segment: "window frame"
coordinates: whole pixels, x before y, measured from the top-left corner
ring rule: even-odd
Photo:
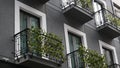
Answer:
[[[66,24],[64,24],[64,30],[65,36],[66,50],[67,54],[69,54],[70,53],[69,40],[68,34],[69,32],[81,37],[82,43],[85,48],[88,48],[87,44],[87,40],[86,35],[85,33],[77,29]],[[72,68],[71,59],[72,58],[68,57],[68,67],[71,68]]]
[[[14,34],[18,33],[20,30],[20,10],[21,10],[35,16],[39,18],[40,18],[40,27],[46,32],[47,32],[46,19],[46,14],[38,10],[27,5],[22,3],[23,2],[19,2],[18,0],[15,0],[15,29]]]
[[[104,54],[103,51],[103,47],[112,51],[113,59],[114,63],[117,64],[118,64],[118,59],[116,51],[116,48],[115,47],[104,42],[100,40],[99,41],[100,53],[103,54]]]

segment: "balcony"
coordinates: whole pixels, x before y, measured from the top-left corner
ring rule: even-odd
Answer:
[[[93,15],[92,17],[93,13],[93,9],[92,0],[67,0],[67,2],[63,2],[62,8],[63,10],[64,15],[69,19],[74,20],[80,22],[80,24],[83,24],[93,19]]]
[[[89,50],[87,50],[84,52],[81,51],[83,50],[76,50],[74,51],[73,51],[67,54],[68,66],[72,68],[98,68],[96,67],[103,68],[120,68],[120,65],[119,64],[115,64],[115,63],[111,65],[109,65],[105,64],[105,59],[103,62],[102,58],[103,60],[104,58],[101,57],[103,56],[101,55],[96,52],[92,50],[90,50],[91,52],[90,54]],[[84,63],[83,61],[83,60],[80,59],[84,59],[82,58],[86,59],[84,61],[85,61]],[[90,61],[86,63],[85,63],[87,61]],[[96,62],[93,62],[94,61]]]
[[[103,9],[96,12],[96,18],[98,19],[95,19],[100,21],[98,25],[97,24],[97,29],[100,34],[107,37],[112,38],[112,39],[117,37],[120,36],[120,18],[116,16],[116,15],[105,9]]]
[[[40,68],[53,68],[59,66],[63,63],[63,54],[62,50],[63,52],[62,44],[61,40],[60,40],[57,38],[55,38],[56,35],[46,33],[42,32],[42,30],[39,31],[38,28],[36,32],[36,30],[32,30],[26,29],[18,33],[14,36],[15,38],[15,49],[16,47],[15,54],[15,62],[18,64],[31,68],[39,67]]]

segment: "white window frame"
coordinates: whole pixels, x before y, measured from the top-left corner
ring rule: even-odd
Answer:
[[[41,27],[41,29],[44,31],[47,32],[47,25],[46,25],[46,14],[38,10],[27,5],[17,0],[15,0],[15,23],[14,23],[14,34],[17,34],[18,32],[20,32],[20,10],[26,11],[24,11],[33,15],[37,17],[40,19],[40,27]],[[15,43],[15,51],[17,51],[20,50],[20,46],[19,45],[16,45],[18,43],[19,44],[18,42],[20,42],[20,41],[16,41],[17,43]],[[18,57],[20,57],[19,55]],[[16,52],[15,52],[16,53]],[[19,54],[19,53],[18,53]]]
[[[88,48],[87,43],[86,34],[81,31],[74,28],[66,24],[64,24],[64,28],[65,38],[66,46],[67,54],[71,53],[70,52],[69,40],[68,33],[69,32],[70,32],[81,37],[82,39],[82,43],[85,48]],[[71,68],[72,67],[71,60],[70,56],[69,58],[68,56],[68,64],[69,62],[68,67]]]
[[[16,0],[15,1],[15,34],[19,32],[20,30],[20,10],[22,10],[33,15],[38,16],[36,17],[40,18],[40,25],[43,30],[47,32],[46,19],[46,14],[38,10],[27,5]]]
[[[103,53],[103,47],[108,49],[112,51],[112,52],[114,63],[118,64],[118,60],[117,56],[116,49],[115,47],[108,44],[100,40],[99,41],[100,51],[102,55]]]

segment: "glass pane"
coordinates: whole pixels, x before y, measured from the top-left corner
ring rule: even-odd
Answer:
[[[77,50],[82,43],[81,41],[81,37],[75,35],[71,33],[68,33],[69,39],[70,52]]]
[[[27,28],[27,15],[22,12],[20,12],[20,31],[21,31]]]
[[[30,19],[30,28],[33,27],[39,27],[39,19],[31,16]]]
[[[21,48],[21,52],[19,53],[24,54],[27,52],[27,36],[26,35],[27,33],[25,31],[21,33],[20,36],[20,42],[21,46],[20,46]]]
[[[39,27],[40,26],[39,23],[39,18],[36,17],[30,14],[23,11],[20,11],[20,29],[21,31],[29,27],[31,28],[32,26],[35,27]],[[23,31],[20,35],[20,46],[21,44],[20,48],[21,52],[20,50],[21,54],[23,54],[27,52],[27,31]]]
[[[80,60],[80,57],[78,53],[79,52],[77,52],[74,50],[77,50],[81,44],[81,37],[75,35],[71,33],[68,33],[69,39],[70,52],[73,52],[74,53],[71,53],[70,57],[71,55],[71,60],[72,68],[79,68],[83,66],[81,66],[82,64]],[[75,51],[75,52],[74,52],[72,51]]]
[[[27,39],[26,35],[26,31],[25,31],[21,33],[20,34],[20,46],[21,44],[20,48],[21,52],[20,50],[20,54],[25,54],[27,50],[26,49],[26,43],[27,45],[26,41],[27,43],[26,39],[27,41],[26,37]],[[21,31],[27,28],[27,20],[28,22],[27,15],[25,13],[21,12],[20,13],[20,31]]]

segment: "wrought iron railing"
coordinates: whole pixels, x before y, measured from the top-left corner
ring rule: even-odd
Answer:
[[[63,59],[60,54],[56,55],[52,55],[51,57],[51,53],[47,54],[49,53],[46,53],[45,49],[43,49],[45,50],[40,53],[37,52],[40,52],[40,49],[36,47],[38,46],[33,46],[31,49],[31,46],[29,44],[30,41],[29,40],[30,35],[31,37],[30,33],[30,29],[26,29],[22,31],[21,31],[18,33],[14,35],[15,39],[15,49],[16,47],[15,53],[15,57],[16,59],[20,59],[22,57],[26,57],[28,55],[34,56],[40,58],[46,59],[60,64],[61,63],[63,62]],[[44,39],[43,38],[40,42],[39,40],[40,45],[41,45],[45,46],[42,44],[49,44],[49,46],[48,47],[52,49],[52,46],[50,45],[56,45],[54,44],[53,44],[50,42],[47,41],[50,40],[57,43],[55,44],[59,46],[59,44],[62,44],[62,42],[58,40],[51,37],[49,37],[43,34],[40,34],[40,37],[41,35]],[[34,37],[33,40],[34,42]],[[61,56],[61,60],[60,58]],[[43,52],[45,53],[42,53]]]
[[[98,27],[103,25],[106,24],[107,24],[117,29],[120,29],[120,18],[113,13],[106,9],[102,9],[100,10],[95,13],[96,21],[97,22],[99,22],[99,24],[97,24]]]
[[[68,0],[64,2],[63,0],[62,7],[64,9],[72,5],[74,5],[80,8],[84,8],[86,10],[93,12],[93,7],[92,0]]]
[[[86,64],[80,59],[84,58],[83,55],[80,54],[78,50],[74,50],[76,51],[73,51],[67,54],[68,66],[68,67],[75,68],[88,68],[86,67],[90,68],[92,67],[89,67],[88,65],[84,65]],[[120,65],[118,64],[113,64],[111,65],[106,65],[106,67],[104,68],[120,68]],[[96,56],[97,59],[97,57],[100,58],[98,56],[90,54],[91,53],[86,52],[86,53],[91,55],[92,56]],[[97,67],[100,68],[102,67]],[[97,63],[96,61],[95,63]],[[98,66],[99,66],[99,65],[98,64]]]

